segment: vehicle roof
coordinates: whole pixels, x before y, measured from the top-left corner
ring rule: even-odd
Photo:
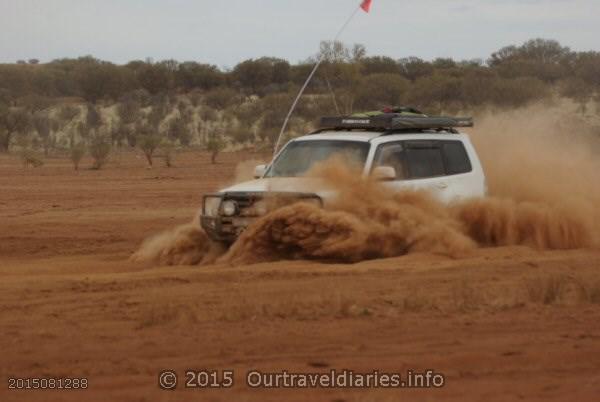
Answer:
[[[294,139],[293,141],[328,140],[351,141],[365,142],[382,143],[401,140],[463,140],[467,138],[467,134],[459,133],[417,132],[408,132],[385,134],[380,131],[326,131],[321,133],[302,136]]]

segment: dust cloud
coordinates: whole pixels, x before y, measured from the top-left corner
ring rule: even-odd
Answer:
[[[492,197],[463,201],[447,207],[424,193],[408,191],[398,193],[390,191],[376,182],[362,179],[354,173],[334,164],[327,164],[318,169],[319,176],[339,191],[339,199],[324,209],[301,203],[279,209],[261,219],[244,233],[220,261],[236,264],[244,264],[284,259],[313,258],[343,262],[355,262],[363,260],[398,256],[414,252],[428,252],[459,258],[479,246],[526,245],[542,249],[566,249],[586,247],[592,245],[593,231],[584,214],[559,205],[531,202],[519,202],[509,199]]]
[[[132,255],[130,259],[136,262],[145,262],[157,265],[207,265],[215,262],[219,256],[223,254],[224,250],[223,246],[210,240],[206,234],[201,228],[197,221],[182,225],[156,235],[145,240],[135,254]]]
[[[253,160],[248,160],[241,162],[236,166],[235,171],[234,178],[232,184],[243,183],[241,182],[249,181],[254,179],[254,170],[256,166],[263,164],[266,162],[255,159],[251,159]]]
[[[587,243],[600,244],[600,218],[600,159],[600,121],[591,122],[570,111],[576,109],[566,101],[561,101],[554,105],[537,105],[524,109],[500,113],[484,113],[476,118],[477,127],[471,134],[472,141],[480,157],[486,175],[491,196],[511,200],[521,205],[519,217],[522,221],[533,208],[530,203],[534,203],[538,210],[537,214],[545,213],[547,219],[562,217],[586,222],[587,230],[594,237]],[[565,226],[555,219],[554,230]]]
[[[596,206],[600,203],[599,163],[594,156],[600,149],[598,139],[590,132],[590,126],[564,113],[561,108],[534,106],[526,110],[498,113],[489,112],[479,116],[477,128],[470,134],[485,169],[490,196],[480,199],[471,199],[448,205],[442,204],[426,193],[413,191],[393,192],[373,180],[363,178],[338,160],[329,161],[316,167],[308,173],[338,192],[336,199],[322,208],[302,202],[280,208],[263,217],[250,226],[228,250],[212,243],[196,224],[185,225],[147,240],[132,258],[166,265],[223,263],[243,264],[290,259],[316,259],[325,261],[350,262],[398,256],[416,252],[427,252],[458,258],[465,256],[478,247],[525,245],[541,249],[572,249],[597,245],[600,217]]]
[[[587,221],[584,215],[577,211],[566,209],[566,207],[549,205],[543,203],[523,202],[516,202],[510,199],[492,198],[470,200],[459,204],[454,207],[456,219],[464,224],[467,234],[482,246],[496,246],[525,245],[541,249],[573,249],[591,246],[593,242],[593,227]]]
[[[281,208],[264,217],[246,230],[221,261],[237,264],[243,264],[289,258],[314,258],[345,262],[353,262],[369,259],[398,256],[413,251],[431,251],[458,257],[474,247],[474,242],[463,233],[460,224],[453,219],[449,211],[425,193],[409,192],[394,193],[374,181],[362,179],[360,172],[349,169],[337,159],[316,167],[309,175],[320,178],[329,187],[338,191],[337,199],[322,209],[311,204],[301,203]]]

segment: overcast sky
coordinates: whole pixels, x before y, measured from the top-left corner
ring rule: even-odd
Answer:
[[[303,60],[317,51],[319,41],[332,38],[361,0],[0,0],[0,62],[14,62],[19,59],[37,58],[44,62],[57,58],[89,55],[119,63],[150,57],[156,60],[172,58],[180,61],[193,60],[230,68],[241,60],[263,56],[281,57],[293,62]],[[600,50],[600,0],[374,0],[371,14],[359,12],[341,38],[346,43],[364,43],[370,55],[385,55],[395,58],[414,56],[430,59],[438,57],[452,57],[457,59],[486,58],[494,51],[507,44],[518,44],[535,37],[555,39],[575,50]]]

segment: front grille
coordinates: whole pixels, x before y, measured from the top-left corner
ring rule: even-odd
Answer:
[[[323,205],[321,198],[312,193],[292,193],[288,192],[284,193],[264,192],[255,193],[241,192],[226,193],[221,196],[223,201],[230,200],[235,201],[238,206],[238,213],[236,216],[226,217],[220,214],[217,216],[207,216],[203,215],[201,218],[201,225],[212,240],[231,243],[253,222],[259,217],[273,210],[283,206],[291,204],[297,201],[312,199],[317,200]],[[257,204],[264,201],[264,204],[259,205]],[[208,195],[213,197],[218,195]]]
[[[304,199],[318,199],[322,203],[321,199],[317,195],[310,193],[299,193],[285,192],[281,193],[273,192],[261,193],[226,193],[223,200],[232,200],[236,202],[238,206],[238,212],[237,216],[242,217],[258,217],[278,208],[285,206]]]
[[[263,197],[258,195],[248,194],[233,194],[229,193],[225,195],[224,200],[232,200],[236,202],[238,206],[238,216],[248,217],[259,216],[258,215],[253,207],[255,206],[257,202],[261,201]]]

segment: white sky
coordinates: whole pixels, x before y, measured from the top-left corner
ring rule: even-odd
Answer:
[[[266,56],[280,57],[296,63],[317,52],[319,41],[330,39],[361,0],[0,0],[0,62],[14,62],[19,59],[37,58],[44,62],[57,58],[89,55],[119,63],[150,57],[156,60],[171,58],[181,61],[192,60],[230,67],[245,59]],[[600,0],[374,0],[371,14],[359,13],[342,36],[344,43],[364,43],[370,55],[384,55],[396,58],[415,56],[430,59],[437,57],[470,58],[487,58],[494,51],[508,44],[518,44],[535,37],[555,39],[575,50],[600,50]]]

